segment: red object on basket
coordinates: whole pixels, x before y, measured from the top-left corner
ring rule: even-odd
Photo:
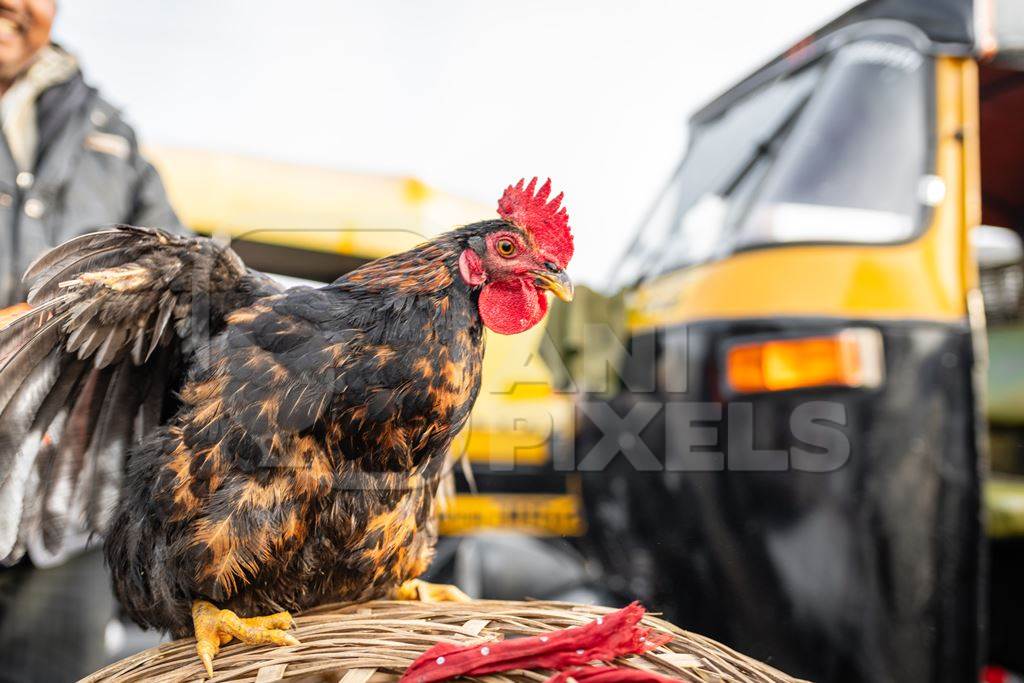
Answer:
[[[586,625],[552,632],[539,636],[465,645],[441,642],[423,654],[410,666],[402,677],[399,683],[432,683],[460,676],[472,676],[518,669],[546,668],[559,670],[569,667],[578,667],[594,661],[609,661],[617,657],[646,652],[671,641],[672,635],[638,625],[646,610],[635,602],[625,608],[601,617]]]
[[[1000,667],[990,665],[982,668],[981,683],[1024,683],[1024,678],[1017,674],[1012,673]]]
[[[562,671],[548,679],[545,683],[567,683],[571,680],[580,683],[681,683],[681,679],[671,677],[653,672],[614,666],[590,666],[573,668]]]

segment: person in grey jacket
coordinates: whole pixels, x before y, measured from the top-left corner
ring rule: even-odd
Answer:
[[[134,131],[124,120],[118,110],[86,83],[74,57],[49,41],[55,8],[55,0],[0,0],[0,120],[3,142],[0,146],[0,309],[22,301],[25,295],[19,276],[40,253],[72,237],[118,222],[181,231],[181,226],[170,204],[156,170],[142,156]]]
[[[44,251],[72,237],[112,224],[125,223],[182,231],[155,169],[141,156],[136,136],[117,110],[86,83],[75,58],[49,40],[56,8],[54,0],[0,0],[0,263],[0,311],[25,300],[20,277],[31,262]],[[99,551],[85,548],[85,534],[80,545],[66,555],[46,560],[26,557],[13,566],[0,568],[0,682],[76,680],[99,667],[118,649],[120,624],[114,617],[114,603]]]

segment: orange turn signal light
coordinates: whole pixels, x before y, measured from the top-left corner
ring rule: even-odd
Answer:
[[[832,335],[797,338],[770,339],[738,343],[729,348],[726,355],[726,374],[729,387],[736,393],[754,393],[782,391],[802,388],[832,386],[870,388],[881,385],[884,373],[882,341],[879,331],[868,328],[850,328]]]

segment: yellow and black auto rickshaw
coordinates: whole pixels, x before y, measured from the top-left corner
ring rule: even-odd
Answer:
[[[629,333],[621,390],[609,403],[615,415],[584,409],[575,466],[583,470],[588,552],[601,559],[612,585],[641,596],[683,626],[708,634],[794,674],[822,682],[975,682],[985,660],[1024,670],[1024,641],[1005,614],[1015,596],[1018,620],[1024,562],[1019,548],[989,562],[982,505],[989,468],[987,416],[992,414],[1003,469],[1023,471],[1024,349],[1020,236],[1024,233],[1024,3],[1004,0],[873,0],[860,4],[747,77],[692,116],[687,154],[654,205],[616,274],[628,293]],[[1004,477],[989,496],[1001,539],[1021,533],[1019,483]],[[991,411],[987,410],[987,335],[996,351]],[[1000,590],[987,608],[990,570],[1004,574]],[[619,446],[616,458],[606,456],[608,442]]]

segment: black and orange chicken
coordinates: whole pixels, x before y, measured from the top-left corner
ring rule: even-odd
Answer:
[[[560,194],[549,201],[550,181],[537,189],[536,181],[509,187],[497,205],[499,217],[453,230],[411,250],[370,263],[321,288],[284,288],[245,266],[231,249],[204,238],[183,238],[152,229],[121,227],[77,238],[48,252],[25,273],[33,308],[0,331],[0,559],[58,555],[70,527],[101,533],[116,595],[139,625],[197,637],[197,649],[209,673],[220,646],[235,638],[248,643],[295,644],[289,612],[334,600],[458,595],[417,581],[431,559],[436,539],[435,501],[452,439],[466,422],[479,388],[485,327],[502,334],[518,333],[540,322],[547,309],[546,291],[569,300],[572,287],[564,272],[574,248]]]

